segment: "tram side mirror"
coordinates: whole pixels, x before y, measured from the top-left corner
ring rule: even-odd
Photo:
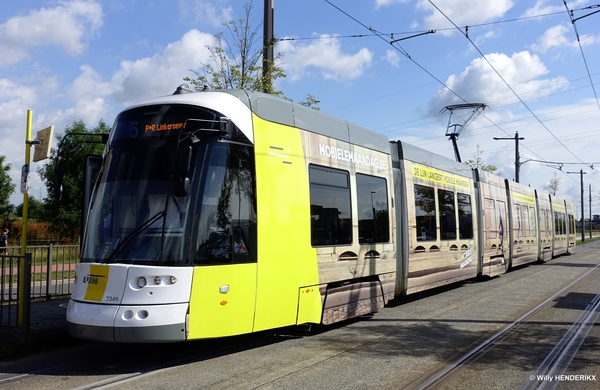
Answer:
[[[62,197],[63,193],[63,180],[65,172],[66,166],[66,159],[61,158],[55,167],[54,174],[54,179],[53,186],[54,196],[55,200],[60,201]]]
[[[189,193],[191,182],[190,178],[188,177],[191,166],[192,152],[192,145],[180,145],[176,159],[176,177],[174,178],[173,189],[173,195],[177,197],[184,197]]]
[[[222,136],[229,136],[232,134],[233,126],[231,119],[227,117],[221,117],[220,116],[219,121],[220,126],[219,133]]]
[[[185,177],[181,178],[177,178],[175,182],[174,181],[173,194],[176,197],[185,197],[189,192],[191,186],[191,182],[189,178],[190,177]]]

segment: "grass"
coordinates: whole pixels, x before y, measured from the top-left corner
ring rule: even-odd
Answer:
[[[60,271],[53,271],[51,274],[51,280],[59,280],[74,279],[75,275],[75,270],[62,270]],[[31,273],[31,282],[42,282],[47,280],[47,274],[48,273],[44,272]],[[10,276],[11,275],[5,275],[2,277],[0,277],[0,283],[17,283],[19,278],[18,274]]]
[[[579,239],[576,240],[576,246],[583,245],[584,245],[591,242],[600,240],[600,237],[591,237],[593,238],[586,237],[585,240],[585,242],[583,242]]]

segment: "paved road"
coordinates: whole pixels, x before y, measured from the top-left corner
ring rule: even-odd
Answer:
[[[5,389],[57,388],[64,389],[102,388],[137,389],[308,389],[388,389],[417,388],[456,363],[487,341],[500,334],[493,342],[456,366],[456,370],[433,384],[433,388],[489,389],[532,388],[558,385],[559,389],[600,389],[600,332],[597,303],[600,288],[600,241],[577,247],[577,254],[558,258],[546,263],[531,265],[483,282],[472,281],[396,300],[378,314],[332,327],[321,327],[309,334],[296,330],[285,329],[272,333],[171,345],[120,345],[82,342],[52,351],[35,354],[15,362],[0,363],[0,386]],[[533,311],[543,301],[547,304]]]

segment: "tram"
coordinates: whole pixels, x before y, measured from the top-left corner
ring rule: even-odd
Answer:
[[[67,328],[73,337],[92,340],[137,343],[170,342],[229,336],[300,324],[330,324],[381,310],[392,298],[479,276],[498,276],[513,267],[573,252],[576,238],[572,203],[467,166],[350,123],[271,95],[241,90],[189,92],[180,87],[173,95],[151,99],[126,109],[118,115],[111,130],[89,204],[84,232],[81,263],[77,265],[73,292],[67,309]]]

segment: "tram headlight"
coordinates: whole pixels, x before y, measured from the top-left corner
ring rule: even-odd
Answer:
[[[171,284],[175,284],[177,282],[177,278],[174,276],[170,276],[170,282]]]
[[[161,284],[161,280],[160,276],[155,276],[154,278],[154,282],[156,285],[160,285]]]
[[[145,277],[139,277],[137,281],[138,287],[141,288],[145,287],[147,285],[147,281]]]

